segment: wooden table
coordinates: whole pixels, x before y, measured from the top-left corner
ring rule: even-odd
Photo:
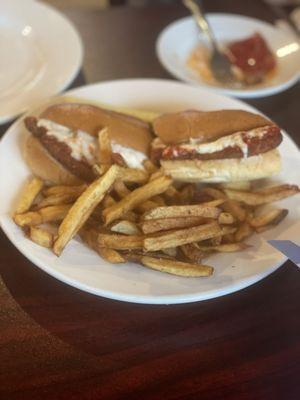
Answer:
[[[300,343],[299,339],[300,289],[299,270],[289,262],[267,278],[251,287],[230,295],[212,300],[191,304],[168,306],[152,306],[123,303],[93,296],[58,282],[27,261],[13,246],[4,235],[0,232],[0,397],[7,400],[88,399],[229,399],[300,399]],[[155,56],[154,45],[157,34],[167,23],[186,14],[184,8],[176,7],[156,7],[144,9],[118,8],[101,13],[67,10],[67,14],[80,29],[86,48],[84,70],[73,85],[101,80],[134,77],[153,77],[170,78],[159,64]],[[288,131],[299,144],[299,104],[300,92],[299,85],[279,95],[249,102],[266,113]],[[208,10],[235,12],[272,20],[269,10],[258,1],[246,2],[235,0],[207,1]]]

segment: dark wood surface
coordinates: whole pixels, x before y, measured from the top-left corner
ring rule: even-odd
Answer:
[[[154,306],[123,303],[93,296],[60,283],[44,273],[24,258],[0,232],[0,398],[9,399],[140,399],[248,399],[298,399],[300,395],[300,343],[299,339],[300,331],[300,281],[299,270],[289,262],[270,276],[255,285],[236,293],[212,300],[191,304],[167,306]],[[134,77],[152,77],[171,78],[160,66],[155,56],[154,45],[157,34],[168,22],[187,14],[183,8],[182,7],[118,8],[101,13],[70,10],[66,12],[81,32],[86,50],[83,71],[72,86],[100,80]],[[299,145],[299,107],[300,91],[298,85],[284,93],[271,97],[254,100],[250,102],[271,117],[290,133]],[[241,13],[273,21],[268,8],[258,1],[225,0],[205,2],[209,10]],[[6,127],[0,127],[2,134]]]

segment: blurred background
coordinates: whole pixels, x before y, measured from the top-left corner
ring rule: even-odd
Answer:
[[[141,6],[153,4],[170,4],[179,3],[179,0],[44,0],[44,2],[51,4],[58,8],[76,7],[80,7],[88,9],[102,9],[110,6],[119,5],[124,5]],[[300,4],[300,0],[267,0],[267,2],[275,4],[281,4],[285,5],[294,4]],[[253,1],[259,2],[262,0],[251,0]],[[239,0],[242,2],[244,0]],[[220,4],[222,1],[220,0]]]
[[[163,4],[170,3],[175,3],[179,1],[175,0],[46,0],[46,2],[59,8],[70,7],[82,7],[88,9],[102,9],[110,6],[119,5],[126,5],[141,6],[153,3],[159,3]]]

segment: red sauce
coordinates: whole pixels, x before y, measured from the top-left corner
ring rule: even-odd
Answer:
[[[245,80],[249,83],[257,83],[264,79],[266,74],[268,73],[276,67],[276,60],[263,37],[259,33],[255,33],[254,35],[244,40],[233,42],[226,47],[229,49],[229,57],[231,62],[240,69],[245,76]]]

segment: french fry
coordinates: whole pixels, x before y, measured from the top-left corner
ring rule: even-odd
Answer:
[[[230,189],[244,191],[250,191],[251,189],[251,181],[239,181],[235,182],[228,182],[220,183],[218,186],[223,189]]]
[[[151,257],[147,256],[143,256],[141,259],[141,263],[145,266],[150,268],[156,270],[174,275],[186,277],[199,277],[210,276],[213,272],[213,268],[209,266],[205,265],[195,264],[191,264],[168,259]]]
[[[262,226],[255,228],[255,232],[258,233],[262,233],[269,230],[274,228],[274,225],[270,224],[268,225]]]
[[[14,221],[18,226],[23,227],[33,225],[38,225],[43,223],[42,218],[42,217],[39,212],[30,211],[22,214],[16,214],[14,217]]]
[[[42,192],[45,197],[56,195],[66,195],[68,194],[73,195],[73,194],[78,196],[87,188],[86,184],[76,186],[72,186],[58,185],[45,188]]]
[[[110,248],[117,250],[122,250],[139,249],[143,248],[143,236],[139,235],[133,235],[129,236],[118,234],[111,234],[99,233],[98,236],[98,245],[99,247]]]
[[[219,189],[209,186],[203,188],[202,189],[200,192],[202,194],[208,195],[210,197],[214,199],[226,199],[226,197],[224,193]]]
[[[159,178],[165,176],[164,172],[163,171],[159,169],[160,170],[158,170],[151,174],[149,178],[149,182],[151,181]]]
[[[53,242],[53,235],[48,231],[44,229],[31,226],[29,232],[29,238],[34,242],[39,245],[43,247],[50,248],[52,248]]]
[[[120,198],[121,199],[122,199],[131,193],[131,192],[122,181],[116,181],[114,185],[114,189]],[[154,202],[150,200],[148,200],[138,206],[137,205],[137,210],[143,213],[153,208],[157,207],[157,203]]]
[[[120,253],[113,249],[109,248],[98,247],[97,250],[98,254],[104,259],[110,263],[115,264],[120,264],[125,262],[126,261],[125,259]]]
[[[244,243],[238,242],[238,243],[218,244],[220,245],[213,246],[209,246],[199,245],[198,243],[198,249],[204,251],[204,252],[208,251],[227,252],[238,252],[246,249],[247,248],[251,247],[251,246]]]
[[[121,168],[122,178],[123,182],[128,183],[143,184],[148,181],[149,176],[147,172],[141,169],[128,168],[124,168],[120,167]]]
[[[219,215],[218,219],[218,223],[221,224],[225,224],[223,225],[230,224],[228,225],[235,223],[236,220],[235,219],[230,213],[223,212]]]
[[[237,201],[231,200],[228,199],[225,203],[221,206],[224,210],[225,211],[229,213],[239,221],[241,222],[245,220],[247,215],[247,213],[246,211]]]
[[[99,232],[95,229],[88,229],[85,227],[84,227],[79,231],[79,235],[83,242],[84,242],[90,247],[95,250],[96,250],[98,244],[97,241],[98,234]]]
[[[87,243],[89,247],[90,247],[98,253],[102,258],[111,263],[116,264],[123,263],[125,262],[125,258],[116,251],[117,250],[106,248],[102,248],[98,246],[98,232],[95,230],[91,230],[81,229],[80,232],[80,236],[83,241]]]
[[[24,213],[29,210],[32,204],[42,189],[44,184],[42,180],[38,178],[33,178],[26,184],[22,192],[18,202],[15,210],[15,214],[20,214]]]
[[[225,236],[226,238],[226,235],[232,235],[232,233],[225,234],[227,233],[222,232],[222,235],[214,237],[208,240],[207,242],[210,242],[211,247],[212,246],[216,246],[220,244],[221,244],[224,239]],[[195,245],[197,246],[196,242]],[[232,241],[234,241],[233,239]]]
[[[107,192],[114,183],[116,179],[118,179],[120,173],[119,166],[113,165],[106,173],[106,174],[94,181],[81,195],[72,206],[60,226],[58,232],[58,236],[54,244],[53,248],[55,255],[60,255],[66,245],[85,223],[98,204],[99,204]]]
[[[235,242],[235,235],[234,235],[237,230],[237,227],[232,226],[228,226],[224,225],[226,226],[222,226],[220,235],[211,239],[210,238],[211,245],[218,245],[222,243],[220,242],[227,243],[231,243]]]
[[[118,195],[121,199],[125,197],[131,193],[131,192],[122,181],[117,181],[114,186],[114,189]],[[144,212],[153,208],[157,206],[157,203],[149,200],[140,205],[136,208],[141,212]]]
[[[106,165],[111,165],[112,163],[112,153],[111,142],[109,137],[108,128],[106,127],[102,129],[101,129],[98,134],[98,144],[99,154],[98,158],[100,163]]]
[[[226,196],[230,199],[233,200],[238,201],[251,206],[256,206],[264,204],[269,201],[266,201],[268,195],[264,195],[258,194],[251,192],[246,192],[233,190],[225,189]]]
[[[168,256],[172,258],[176,258],[177,254],[177,249],[176,247],[172,247],[172,248],[163,249],[162,252]]]
[[[111,195],[107,194],[104,197],[104,198],[102,203],[104,208],[106,208],[112,206],[114,204],[116,204],[116,200],[113,199]]]
[[[153,162],[148,159],[147,159],[143,161],[143,165],[145,169],[149,174],[150,175],[154,173],[158,170],[158,167],[152,163]]]
[[[119,233],[127,235],[137,235],[141,234],[141,233],[137,225],[133,222],[126,220],[122,220],[112,225],[110,229],[113,232]]]
[[[204,217],[186,217],[184,218],[168,218],[154,219],[142,221],[141,226],[143,233],[147,234],[174,229],[190,227],[200,225],[207,221]]]
[[[37,204],[37,208],[43,208],[49,206],[59,205],[64,204],[69,204],[74,202],[79,196],[76,192],[76,194],[66,193],[68,194],[57,194],[51,195],[43,199]]]
[[[173,256],[168,255],[162,251],[160,252],[147,252],[142,249],[135,249],[137,250],[122,251],[122,255],[127,261],[141,264],[141,259],[143,256],[147,256],[157,258],[161,258],[165,259],[174,260]]]
[[[214,219],[218,218],[222,211],[217,207],[224,202],[223,200],[213,200],[213,201],[206,203],[194,205],[171,206],[161,207],[157,207],[144,214],[143,219],[146,220],[164,218],[176,218],[195,217],[214,218]]]
[[[225,211],[231,214],[240,221],[244,221],[246,217],[246,210],[241,207],[238,202],[228,199],[222,191],[218,189],[210,187],[206,187],[201,191],[205,194],[215,199],[222,199],[227,200],[222,204],[221,208]]]
[[[288,214],[288,210],[286,209],[273,209],[275,210],[271,210],[266,213],[262,215],[251,218],[247,220],[252,227],[257,228],[269,225],[271,226],[275,226],[279,224]]]
[[[254,192],[256,193],[250,192],[244,192],[226,189],[225,192],[230,199],[239,201],[251,206],[256,206],[278,201],[296,194],[299,193],[299,188],[295,185],[287,185],[287,187],[277,191],[271,192],[270,188],[268,193]]]
[[[107,172],[110,166],[106,164],[102,164],[98,165],[99,164],[94,164],[92,167],[93,171],[96,177],[97,176],[101,176]]]
[[[239,227],[235,233],[235,241],[239,242],[244,240],[252,235],[254,231],[253,229],[247,221],[244,221]]]
[[[237,227],[226,226],[222,226],[220,235],[222,236],[234,233],[237,231]]]
[[[120,179],[122,176],[122,181],[126,183],[143,184],[148,181],[149,175],[146,171],[141,169],[129,168],[119,167],[120,169]],[[109,167],[110,166],[104,165],[100,165],[94,164],[93,167],[96,176],[101,176],[105,173],[106,173]]]
[[[139,204],[136,208],[139,212],[144,213],[157,207],[157,203],[151,200],[148,200],[143,203]]]
[[[299,189],[296,185],[284,184],[280,184],[282,185],[278,185],[265,188],[256,189],[253,193],[265,195],[266,194],[271,194],[292,189],[293,190],[297,191],[297,188],[299,191]]]
[[[113,188],[114,190],[117,194],[120,199],[121,199],[130,194],[130,191],[126,186],[123,181],[119,180],[117,180],[114,184]]]
[[[200,250],[195,243],[191,243],[187,244],[180,246],[180,248],[185,257],[190,261],[194,263],[201,263],[202,259],[208,254]]]
[[[146,201],[150,198],[156,195],[163,193],[168,187],[172,183],[172,179],[164,176],[148,183],[142,187],[136,189],[116,204],[108,208],[103,211],[103,217],[106,225],[120,218],[129,211],[135,208],[140,204]]]
[[[46,207],[37,211],[30,211],[26,213],[20,214],[15,215],[14,220],[16,224],[22,227],[27,226],[34,225],[38,225],[49,222],[54,222],[62,220],[67,214],[71,207],[71,205],[61,205],[57,206],[52,206]]]
[[[221,239],[222,244],[231,244],[235,242],[235,237],[234,233],[227,233],[229,234],[224,234],[222,238]],[[219,243],[217,244],[215,245],[217,245],[221,244]]]
[[[185,244],[199,241],[208,239],[221,234],[221,230],[219,226],[215,221],[210,223],[198,226],[185,229],[178,230],[171,232],[164,233],[154,237],[148,237],[144,239],[144,249],[147,251],[154,251],[161,250],[167,248],[180,246]]]

